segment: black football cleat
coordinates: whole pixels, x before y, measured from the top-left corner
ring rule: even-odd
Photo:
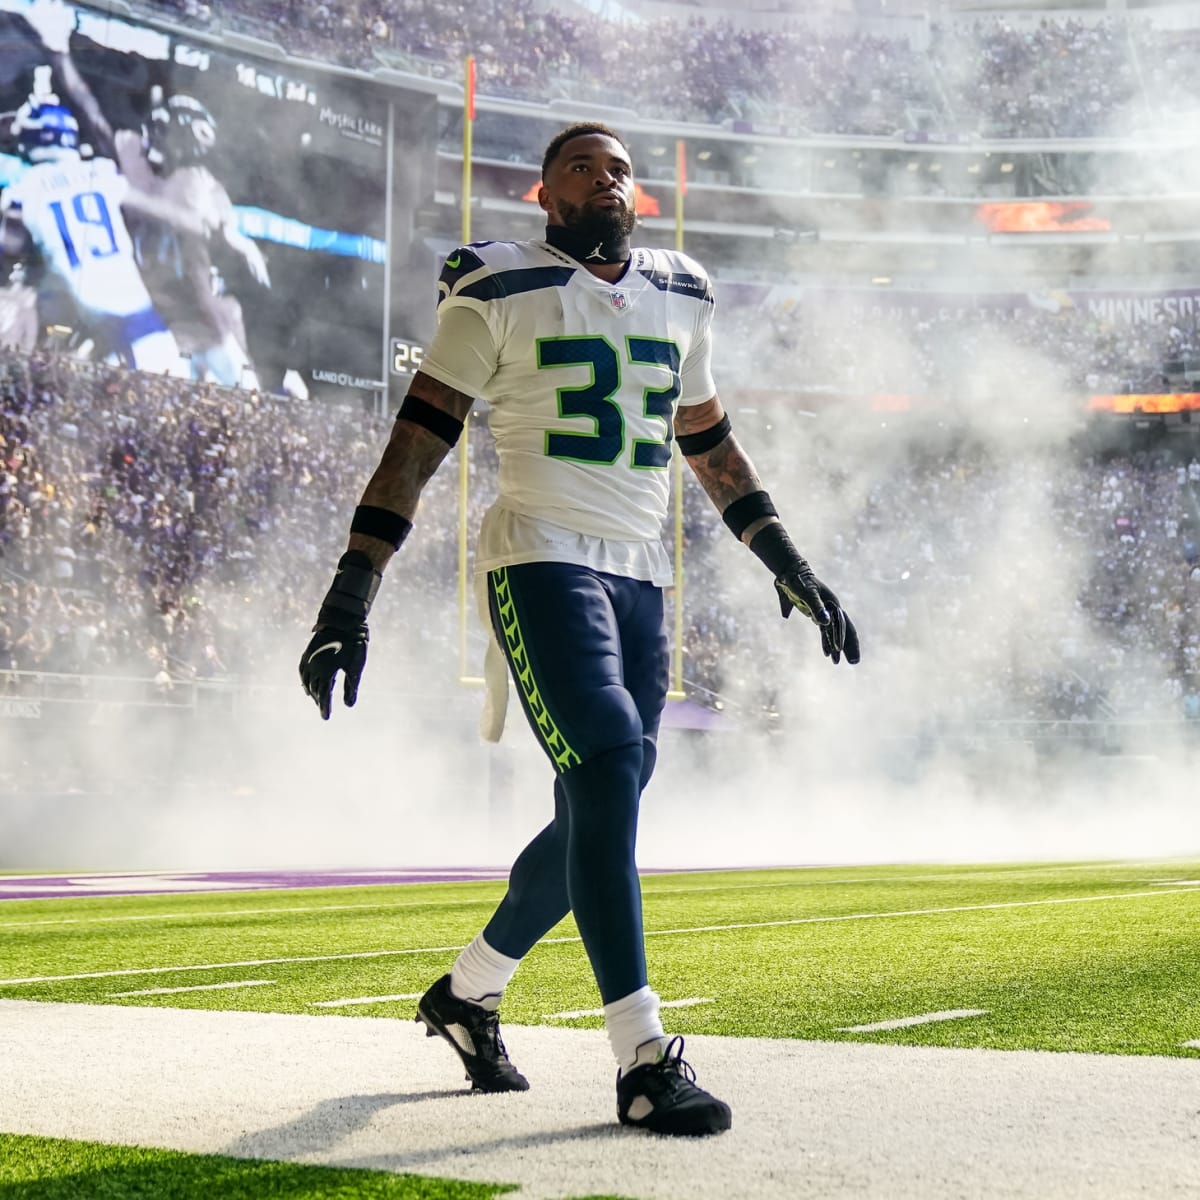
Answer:
[[[450,991],[450,975],[446,974],[435,982],[418,1003],[416,1021],[426,1026],[426,1037],[440,1035],[455,1049],[462,1061],[473,1089],[488,1093],[496,1093],[529,1090],[529,1082],[511,1063],[500,1034],[498,1014],[471,1002],[458,999]]]
[[[705,1136],[725,1131],[731,1128],[731,1108],[695,1084],[695,1072],[682,1057],[683,1037],[675,1037],[668,1044],[660,1061],[617,1073],[617,1108],[619,1121],[623,1124],[671,1136]]]

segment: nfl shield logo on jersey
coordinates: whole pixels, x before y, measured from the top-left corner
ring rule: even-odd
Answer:
[[[617,311],[622,311],[626,309],[627,305],[627,298],[625,293],[620,291],[612,291],[610,294],[610,299],[613,306]]]

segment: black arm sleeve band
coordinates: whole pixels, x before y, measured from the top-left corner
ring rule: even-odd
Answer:
[[[742,535],[751,524],[764,517],[779,516],[768,493],[764,491],[758,491],[736,499],[727,506],[722,514],[722,518],[737,539],[741,540]]]
[[[413,395],[409,394],[405,397],[396,419],[403,419],[417,425],[424,427],[452,447],[456,444],[462,431],[465,422]]]
[[[412,523],[400,514],[379,507],[361,505],[356,507],[350,528],[350,532],[372,537],[391,545],[394,550],[399,550],[412,528]]]
[[[772,522],[756,533],[749,543],[749,548],[772,573],[778,579],[807,564],[780,523]]]
[[[706,429],[695,433],[678,436],[676,440],[682,454],[689,457],[707,452],[721,443],[731,432],[730,418],[725,413],[720,421]]]

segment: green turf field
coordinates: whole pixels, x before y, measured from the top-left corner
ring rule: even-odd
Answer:
[[[509,1185],[490,1186],[381,1172],[179,1153],[172,1151],[0,1134],[0,1196],[5,1200],[258,1200],[491,1200],[513,1190]]]
[[[831,868],[652,875],[643,880],[651,978],[665,1001],[692,1001],[662,1013],[669,1032],[1200,1057],[1200,1011],[1194,1001],[1200,970],[1200,861],[1171,862]],[[0,902],[0,999],[233,1009],[411,1020],[415,1000],[486,920],[504,884],[477,883],[14,901]],[[0,1200],[205,1200],[209,1197],[368,1198],[479,1200],[507,1193],[511,1186],[99,1144],[0,1133]],[[531,955],[504,999],[505,1022],[597,1027],[598,1016],[562,1016],[600,1004],[576,929],[568,921]],[[921,1022],[869,1033],[849,1027],[903,1018]],[[929,1013],[974,1013],[930,1022]]]
[[[1200,1038],[1196,986],[1200,973],[1200,861],[1185,862],[825,868],[651,875],[643,880],[650,978],[665,1001],[704,1001],[663,1011],[669,1032],[817,1039],[854,1039],[937,1045],[1197,1056],[1185,1043]],[[9,901],[0,904],[0,998],[207,1008],[412,1019],[413,999],[361,1000],[421,993],[484,923],[504,884],[488,882],[237,893]],[[555,1016],[599,1007],[600,1001],[574,928],[568,920],[532,953],[508,991],[502,1012],[506,1023],[600,1026],[597,1016]],[[875,1032],[846,1032],[848,1027],[938,1012],[984,1010],[978,1015]]]

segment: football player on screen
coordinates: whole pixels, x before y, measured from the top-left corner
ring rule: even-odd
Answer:
[[[673,573],[659,536],[668,509],[673,439],[734,535],[769,569],[784,617],[794,609],[817,624],[824,652],[833,663],[859,661],[858,633],[833,592],[817,579],[788,536],[724,412],[711,373],[712,288],[702,266],[676,250],[631,248],[635,195],[629,150],[611,129],[590,122],[562,130],[546,149],[538,200],[548,219],[543,240],[464,245],[446,259],[439,285],[438,330],[398,414],[391,438],[351,520],[349,542],[299,665],[302,685],[328,719],[339,670],[347,705],[356,699],[368,647],[367,617],[387,563],[411,530],[421,490],[458,438],[475,397],[486,397],[499,460],[499,497],[482,520],[476,566],[486,591],[492,629],[532,729],[555,773],[553,819],[516,858],[507,893],[486,926],[418,1002],[417,1019],[455,1048],[475,1088],[488,1092],[524,1091],[530,1084],[507,1057],[496,1014],[506,986],[529,951],[569,912],[573,914],[600,991],[606,1028],[618,1067],[617,1114],[621,1123],[670,1135],[713,1135],[731,1127],[730,1108],[696,1084],[679,1039],[666,1036],[648,979],[635,848],[639,803],[656,764],[658,731],[668,689],[668,653],[662,594]]]
[[[113,156],[132,185],[196,215],[199,232],[191,232],[163,222],[139,221],[133,227],[134,248],[148,289],[190,364],[193,378],[254,389],[259,383],[249,352],[240,301],[229,293],[212,259],[216,239],[242,259],[254,280],[262,287],[270,287],[268,266],[258,246],[239,230],[232,200],[205,163],[216,142],[217,126],[214,117],[197,98],[180,94],[165,97],[160,87],[152,88],[146,134],[124,129],[115,132],[71,57],[69,44],[76,14],[61,0],[37,0],[24,14],[46,49],[63,92],[82,115],[98,149]]]
[[[20,156],[29,165],[20,178],[0,193],[0,252],[16,258],[36,249],[48,271],[69,292],[86,333],[106,351],[141,371],[179,373],[181,360],[178,345],[150,297],[138,267],[125,217],[132,213],[198,236],[204,232],[199,216],[134,187],[107,157],[83,158],[78,121],[49,89],[45,67],[38,67],[33,92],[11,121]]]

